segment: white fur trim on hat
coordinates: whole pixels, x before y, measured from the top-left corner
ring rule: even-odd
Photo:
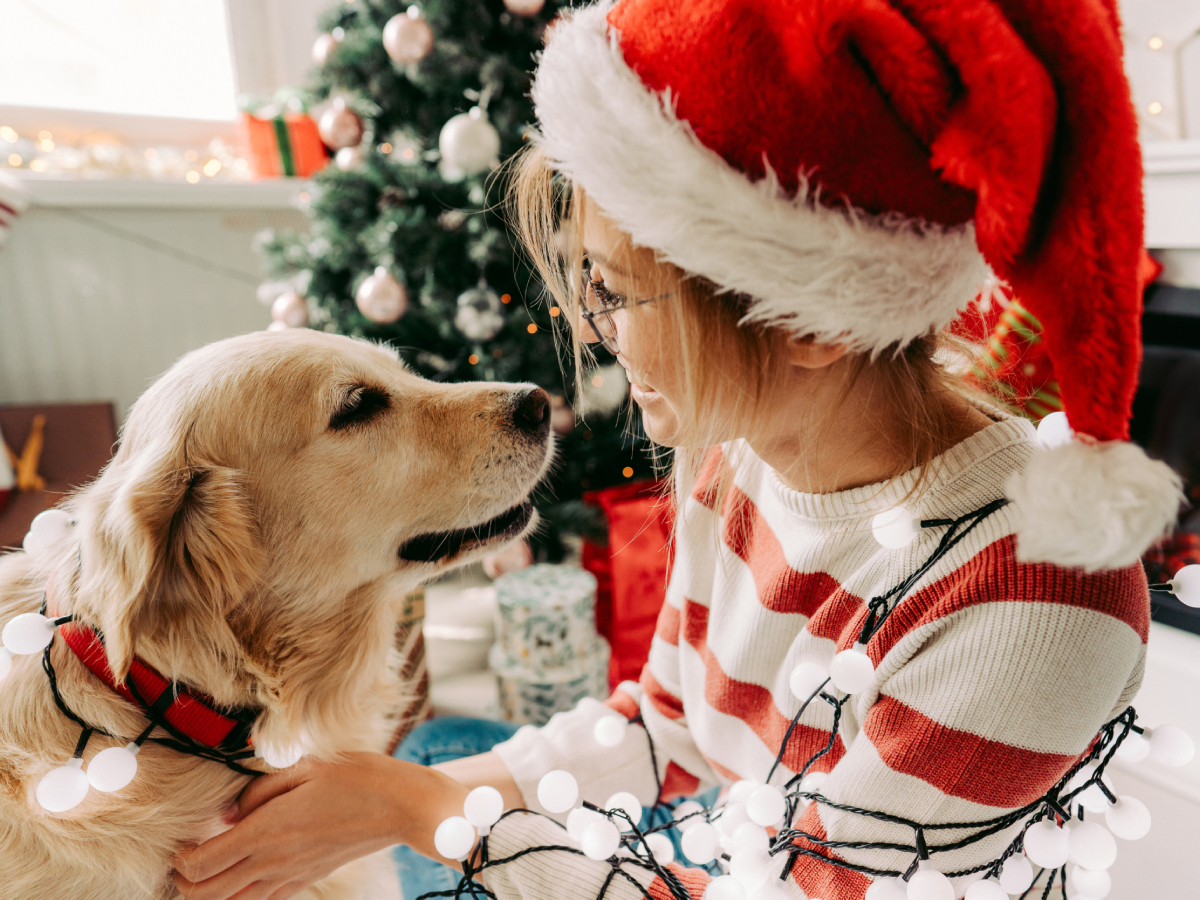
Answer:
[[[1182,498],[1180,478],[1167,464],[1148,458],[1142,449],[1129,442],[1086,443],[1076,440],[1053,448],[1037,450],[1025,468],[1011,477],[1005,489],[1017,512],[1016,553],[1020,562],[1045,562],[1092,571],[1133,565],[1150,545],[1174,525]]]
[[[846,343],[852,351],[877,352],[945,326],[971,301],[990,272],[976,246],[973,224],[949,228],[892,215],[872,216],[848,206],[834,209],[820,204],[802,174],[798,196],[789,198],[773,173],[755,183],[700,143],[686,122],[676,119],[670,98],[650,91],[622,59],[618,35],[610,35],[606,20],[611,1],[582,9],[556,27],[540,61],[532,95],[541,129],[540,145],[554,166],[583,189],[636,244],[658,250],[666,260],[721,287],[756,299],[746,319],[788,327],[793,333]]]

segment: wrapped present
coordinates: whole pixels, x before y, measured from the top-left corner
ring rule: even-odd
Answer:
[[[0,433],[0,511],[5,508],[15,488],[15,475],[13,467],[13,460],[15,456],[4,442],[2,433]]]
[[[327,150],[319,134],[316,122],[305,112],[273,106],[243,112],[240,125],[245,151],[256,176],[261,178],[285,176],[307,177],[324,168],[328,160]]]

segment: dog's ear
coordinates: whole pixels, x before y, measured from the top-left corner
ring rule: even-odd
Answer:
[[[105,477],[115,476],[116,486],[103,507],[93,536],[99,545],[93,548],[100,558],[85,562],[84,594],[97,605],[111,670],[118,680],[125,678],[140,636],[168,637],[203,653],[202,643],[233,641],[226,616],[252,589],[261,564],[261,542],[241,472],[217,465],[187,465],[179,458],[124,472],[105,472]],[[223,656],[235,648],[210,648]]]

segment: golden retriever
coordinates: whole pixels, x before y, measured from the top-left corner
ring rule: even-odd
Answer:
[[[52,575],[51,604],[101,632],[112,671],[121,678],[134,657],[229,707],[261,709],[252,728],[255,746],[283,749],[302,743],[315,756],[386,747],[391,715],[404,700],[388,661],[399,604],[407,593],[441,572],[478,557],[534,527],[528,496],[552,458],[547,395],[531,385],[430,383],[410,372],[392,352],[375,344],[303,330],[249,334],[213,344],[184,357],[138,399],[123,430],[120,450],[98,479],[62,504],[75,522],[64,537],[38,556],[18,551],[0,557],[0,623],[38,608]],[[56,708],[40,656],[17,656],[0,690],[0,897],[23,900],[158,900],[177,896],[169,876],[171,854],[222,830],[222,814],[250,779],[223,766],[147,741],[133,782],[113,794],[91,790],[80,805],[64,813],[46,812],[33,797],[40,778],[70,758],[82,731]],[[122,737],[92,736],[83,759],[137,736],[148,723],[139,710],[96,679],[58,638],[50,652],[63,698],[88,724]],[[387,851],[342,868],[303,895],[324,900],[377,897],[378,885],[395,881]]]

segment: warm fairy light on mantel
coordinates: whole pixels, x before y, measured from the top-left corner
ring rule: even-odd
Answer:
[[[222,168],[220,161],[216,159],[210,159],[205,164],[203,168],[204,175],[211,177],[215,176]]]
[[[0,126],[0,139],[1,139],[10,144],[15,144],[19,137],[18,133],[12,128],[8,126]]]
[[[22,157],[17,154],[12,154],[8,157],[7,161],[9,165],[15,167],[19,167],[22,163]]]
[[[1159,115],[1163,110],[1163,104],[1157,101],[1153,101],[1147,105],[1147,112],[1151,115]]]
[[[200,173],[194,170],[189,170],[186,174],[185,178],[189,183],[194,184],[198,183],[200,179]]]
[[[1164,41],[1162,37],[1156,35],[1148,39],[1148,47],[1152,50],[1160,50],[1164,45]]]
[[[30,170],[36,172],[42,172],[46,171],[47,167],[45,160],[39,159],[35,159],[30,162],[29,167]]]

